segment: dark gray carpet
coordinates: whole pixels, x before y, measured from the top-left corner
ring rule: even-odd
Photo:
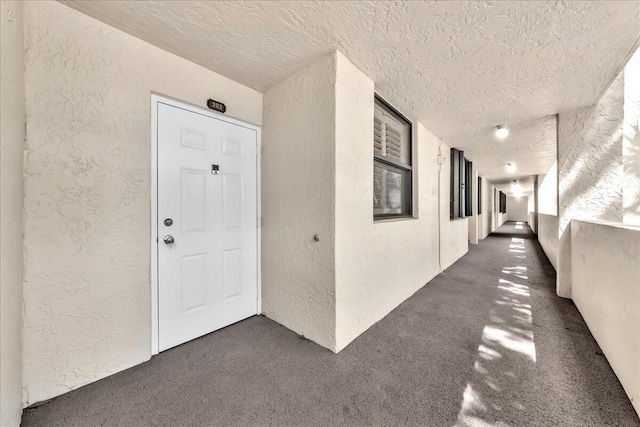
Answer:
[[[508,223],[478,245],[470,247],[470,252],[341,352],[337,356],[264,317],[257,316],[168,351],[146,363],[64,395],[46,405],[24,412],[23,426],[254,425],[367,425],[484,426],[638,426],[639,420],[623,390],[572,302],[554,295],[554,271],[528,228]]]

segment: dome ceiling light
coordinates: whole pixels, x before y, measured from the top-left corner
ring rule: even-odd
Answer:
[[[509,135],[509,131],[505,125],[498,125],[496,128],[495,133],[496,137],[500,139],[504,139]]]

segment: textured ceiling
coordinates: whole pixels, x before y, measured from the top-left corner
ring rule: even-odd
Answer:
[[[518,176],[514,176],[508,179],[499,180],[494,183],[497,189],[503,192],[509,196],[514,196],[518,195],[527,196],[533,194],[534,188],[534,177],[528,176],[524,177]],[[519,188],[520,194],[516,194],[516,187],[512,184],[514,179],[517,181],[517,187]]]
[[[548,137],[546,125],[530,125],[503,143],[492,138],[492,127],[503,122],[516,127],[551,115],[593,103],[619,69],[640,34],[640,3],[636,1],[618,2],[371,2],[261,1],[247,2],[179,1],[175,2],[65,1],[67,5],[142,39],[262,92],[335,49],[339,49],[357,66],[375,81],[377,91],[412,119],[421,121],[433,133],[473,155],[482,172],[502,176],[499,165],[511,157],[524,169],[533,145]],[[545,173],[549,156],[555,155],[555,147],[545,145],[540,161],[530,166],[531,173]]]
[[[480,175],[485,177],[495,184],[500,183],[506,183],[510,185],[499,188],[506,193],[510,194],[511,190],[510,184],[513,179],[519,179],[523,177],[546,173],[554,162],[557,150],[556,137],[556,116],[552,115],[541,119],[522,122],[509,126],[510,133],[506,139],[502,140],[497,139],[493,129],[470,134],[451,137],[445,140],[448,146],[464,149],[465,158],[472,160]],[[506,168],[508,163],[513,164],[513,169]]]

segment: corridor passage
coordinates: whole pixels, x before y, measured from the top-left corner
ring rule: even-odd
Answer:
[[[336,356],[264,317],[254,317],[165,352],[146,363],[71,392],[24,414],[23,426],[264,425],[378,425],[473,426],[640,426],[640,422],[626,395],[572,302],[555,296],[554,271],[526,223],[507,223],[478,245],[471,246],[467,254]]]

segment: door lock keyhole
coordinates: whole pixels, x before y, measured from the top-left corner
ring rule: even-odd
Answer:
[[[164,225],[168,227],[172,226],[173,222],[174,221],[170,218],[168,218],[164,220]]]

